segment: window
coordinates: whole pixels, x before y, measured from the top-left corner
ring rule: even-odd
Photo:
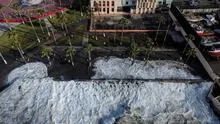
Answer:
[[[112,12],[114,12],[114,8],[112,8]]]
[[[105,6],[105,1],[103,1],[103,6]]]
[[[112,1],[112,6],[114,6],[114,1]]]
[[[128,5],[128,1],[126,1],[126,5]]]
[[[107,6],[109,6],[109,1],[107,1]]]
[[[105,8],[103,8],[103,12],[105,12]]]

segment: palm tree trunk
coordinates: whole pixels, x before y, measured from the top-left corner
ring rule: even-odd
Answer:
[[[21,44],[19,42],[18,46],[22,53],[23,55],[24,53],[24,52],[21,47]]]
[[[48,62],[51,67],[52,64],[50,60],[50,58],[51,57],[47,56]]]
[[[185,53],[188,45],[188,41],[183,50],[183,53]]]
[[[71,65],[74,67],[73,55],[72,57],[72,55],[70,56],[71,60]]]
[[[2,60],[3,60],[6,65],[7,63],[7,62],[1,52],[0,51],[0,56]]]
[[[188,56],[185,63],[187,64],[190,58],[190,56]]]
[[[83,15],[82,9],[81,0],[80,2],[80,11],[82,17]]]
[[[91,67],[91,51],[88,52],[89,62],[89,67]]]
[[[147,55],[147,58],[146,58],[144,66],[145,66],[149,63],[150,65],[149,58],[151,53],[150,51]]]
[[[134,53],[132,56],[132,66],[134,64],[136,56]]]
[[[64,29],[64,25],[62,21],[61,23],[61,29],[63,30]]]
[[[72,46],[71,39],[69,35],[68,37],[68,41],[70,46]]]
[[[32,28],[33,29],[36,36],[38,42],[40,43],[40,40],[38,35],[35,29],[31,19],[29,15],[28,16],[29,20],[31,24]]]
[[[42,33],[44,34],[44,31],[41,23],[41,19],[39,19],[39,22]]]
[[[89,61],[91,61],[91,52],[89,51],[88,53]]]
[[[48,36],[50,36],[50,32],[46,23],[46,28]]]
[[[158,26],[157,33],[156,31],[155,42],[157,40],[158,34],[160,28],[161,22],[160,22]]]
[[[114,31],[115,29],[114,38],[114,44],[115,46],[116,36],[116,25],[114,25]]]
[[[56,38],[52,27],[50,28],[53,36],[54,41],[56,44]],[[49,32],[49,31],[48,30],[48,32]]]
[[[164,40],[162,46],[164,46],[168,33],[170,25],[169,24],[164,38]]]
[[[22,24],[24,24],[24,21],[21,15],[20,11],[17,10],[17,12],[22,21]]]
[[[26,64],[27,62],[24,57],[20,48],[17,46],[17,48],[21,57]]]
[[[122,28],[122,33],[120,45],[122,45],[123,36],[124,32],[124,24]]]
[[[66,23],[64,23],[64,25],[66,36],[68,33],[68,29]]]

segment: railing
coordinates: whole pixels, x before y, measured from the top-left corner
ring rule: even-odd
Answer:
[[[34,20],[41,19],[46,17],[54,15],[59,12],[62,12],[68,10],[67,8],[61,8],[63,9],[59,9],[55,11],[51,12],[45,13],[41,15],[31,17],[33,21]],[[28,17],[23,17],[25,18],[15,19],[5,19],[7,20],[1,19],[0,22],[15,23],[28,22],[29,21]]]

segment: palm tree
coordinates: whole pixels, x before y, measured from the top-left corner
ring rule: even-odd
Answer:
[[[11,46],[13,49],[17,49],[18,50],[21,57],[26,64],[26,60],[23,54],[24,54],[24,52],[21,47],[21,44],[18,40],[18,36],[16,31],[15,30],[11,30],[8,35],[9,39],[12,39]]]
[[[40,8],[38,8],[37,7],[36,12],[41,15],[44,13],[44,10]],[[42,25],[42,21],[39,17],[38,22],[39,20],[39,24],[43,34],[44,34],[44,31]],[[48,34],[49,36],[51,35],[49,34]],[[47,26],[46,25],[46,27],[47,27]],[[48,31],[48,30],[47,29],[47,31]]]
[[[52,65],[51,61],[50,60],[50,59],[53,54],[53,52],[52,48],[43,48],[41,52],[41,57],[46,57],[48,59],[49,65]]]
[[[147,64],[149,59],[150,55],[155,48],[154,47],[154,43],[152,39],[150,38],[148,38],[146,42],[145,55],[145,59],[144,57],[145,62],[145,66]]]
[[[20,3],[16,3],[14,4],[13,5],[13,9],[17,10],[16,11],[16,12],[22,21],[23,25],[24,23],[24,21],[21,14],[19,10],[21,6],[21,4]]]
[[[2,10],[4,6],[1,4],[0,5],[0,11],[4,20],[5,20],[9,28],[9,30],[11,30],[11,26],[9,25],[7,20],[3,12],[2,11]]]
[[[82,7],[82,5],[81,0],[79,2],[80,6],[80,10],[81,16],[83,16]]]
[[[73,57],[74,57],[76,53],[75,54],[76,50],[72,47],[69,47],[66,51],[66,57],[69,57],[70,59],[71,64],[74,68],[74,62]]]
[[[169,24],[167,28],[167,29],[163,42],[162,46],[164,46],[168,33],[170,26]]]
[[[155,42],[157,40],[158,36],[158,34],[161,24],[164,23],[165,19],[163,16],[159,16],[158,20],[159,24],[157,30],[155,38]]]
[[[66,22],[68,19],[66,15],[67,14],[63,14],[57,13],[56,15],[59,20],[60,20],[62,29],[66,30],[65,31],[65,35],[69,34],[68,33],[68,31],[67,27]]]
[[[0,49],[0,56],[4,63],[7,64],[8,64],[6,60],[2,54],[1,50],[2,51],[3,50]],[[1,47],[0,47],[1,48],[3,48]]]
[[[131,23],[128,19],[124,18],[122,18],[119,20],[119,24],[122,25],[122,29],[121,40],[120,45],[122,45],[123,36],[124,30],[125,25],[127,25]]]
[[[85,50],[88,54],[89,67],[91,67],[91,59],[92,61],[91,56],[91,52],[93,51],[93,47],[92,44],[88,44],[86,48],[85,49]]]
[[[140,49],[137,43],[133,42],[131,46],[131,55],[133,59],[132,66],[134,63],[134,59],[135,61],[136,55],[138,55],[140,53]]]
[[[189,61],[190,57],[191,57],[195,58],[196,56],[196,49],[194,48],[190,48],[192,49],[188,50],[186,54],[187,58],[185,63],[187,63]]]
[[[95,26],[96,22],[96,18],[97,18],[94,13],[94,12],[98,11],[99,17],[100,19],[100,15],[99,8],[100,8],[97,2],[95,0],[94,5],[94,9],[90,8],[90,14],[91,24],[91,28],[95,30],[95,36],[92,37],[95,37],[95,40],[98,40],[98,38],[96,34],[96,24]]]
[[[185,37],[185,38],[187,42],[184,48],[183,52],[184,54],[187,48],[189,40],[190,41],[194,41],[195,39],[195,37],[191,34],[190,34]]]
[[[40,8],[39,8],[36,10],[38,14],[43,15],[45,12],[45,10]],[[43,22],[45,21],[39,18],[39,23],[42,31],[44,34],[44,30],[43,30],[41,22],[43,21]],[[48,36],[50,36],[50,31],[47,25],[48,24],[45,24]],[[52,28],[51,30],[53,31]],[[54,37],[54,35],[52,36]],[[53,32],[52,33],[53,35]],[[55,39],[56,38],[54,38],[54,39]]]
[[[33,30],[34,32],[38,42],[40,43],[41,42],[39,37],[36,31],[30,16],[28,15],[27,15],[30,22]]]

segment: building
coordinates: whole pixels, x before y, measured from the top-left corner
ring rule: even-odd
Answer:
[[[137,14],[154,13],[156,8],[161,5],[165,5],[169,7],[171,5],[172,1],[173,0],[90,0],[90,4],[93,11],[94,9],[95,14],[123,14],[121,13]]]

